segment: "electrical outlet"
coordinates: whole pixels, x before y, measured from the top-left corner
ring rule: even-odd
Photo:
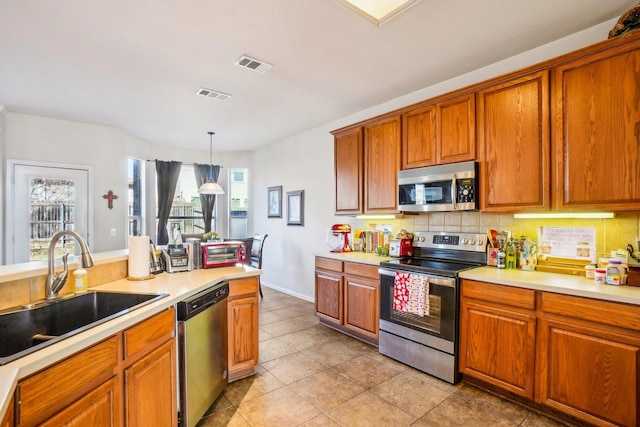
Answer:
[[[110,235],[111,237],[115,237],[117,236],[117,232],[116,228],[111,228],[110,231]]]

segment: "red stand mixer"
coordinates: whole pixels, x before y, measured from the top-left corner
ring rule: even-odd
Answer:
[[[327,240],[331,252],[352,252],[351,239],[351,228],[349,224],[335,224],[328,230]]]

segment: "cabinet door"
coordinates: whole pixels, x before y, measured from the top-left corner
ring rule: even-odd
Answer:
[[[337,324],[342,324],[343,314],[343,282],[341,274],[322,270],[315,270],[315,305],[316,315],[324,320]]]
[[[254,296],[236,299],[228,302],[228,368],[230,374],[245,369],[252,369],[258,362],[258,298]]]
[[[67,408],[59,412],[40,425],[43,427],[58,427],[62,426],[69,427],[96,426],[94,427],[113,427],[121,425],[120,398],[120,390],[121,386],[117,377],[115,377],[105,383],[89,393]]]
[[[566,322],[542,319],[539,347],[540,363],[540,402],[593,424],[603,425],[603,421],[612,425],[637,426],[639,421],[638,416],[640,401],[638,386],[640,379],[640,339],[622,336]]]
[[[15,418],[14,416],[15,412],[15,399],[13,394],[12,396],[10,402],[5,415],[0,426],[5,427],[12,427],[14,426]]]
[[[18,425],[34,425],[47,419],[82,398],[115,374],[119,362],[118,351],[121,346],[118,339],[115,335],[66,359],[51,366],[20,382],[17,388],[20,397],[16,401],[16,421]]]
[[[554,183],[557,209],[592,208],[615,210],[640,210],[640,102],[638,98],[640,91],[640,50],[628,50],[615,49],[571,62],[555,69],[555,80],[553,96],[557,110],[553,117],[555,168]]]
[[[365,127],[365,146],[364,150],[365,158],[365,213],[385,212],[390,213],[397,212],[398,199],[397,174],[400,168],[400,117],[396,116],[377,123],[372,124]]]
[[[358,128],[350,130],[334,135],[334,160],[336,197],[335,202],[335,210],[336,214],[359,214],[363,212],[363,151],[362,128]]]
[[[379,317],[379,282],[374,281],[353,276],[345,276],[345,311],[344,322],[346,327],[378,341]]]
[[[524,210],[549,209],[551,205],[550,188],[550,166],[549,101],[548,96],[549,90],[548,71],[543,71],[498,84],[478,92],[478,131],[481,195],[480,199],[482,212],[511,212]]]
[[[436,109],[435,104],[409,112],[403,115],[402,120],[402,145],[401,149],[402,155],[402,170],[406,169],[429,166],[436,164],[436,142],[437,138],[436,115]]]
[[[127,426],[162,426],[173,427],[177,425],[177,396],[176,373],[176,353],[175,340],[171,339],[126,369],[124,373],[125,385],[125,417]]]
[[[475,160],[476,154],[475,131],[475,95],[472,93],[454,97],[455,98],[437,103],[437,163],[440,164]]]
[[[468,374],[521,396],[533,399],[534,371],[534,360],[536,320],[535,316],[513,310],[496,308],[463,299],[461,304],[460,371],[464,374]]]

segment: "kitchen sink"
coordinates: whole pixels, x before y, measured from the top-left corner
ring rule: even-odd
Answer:
[[[120,292],[90,292],[52,301],[42,301],[0,311],[0,365],[10,362],[47,346],[93,327],[167,296],[169,294],[144,294]]]

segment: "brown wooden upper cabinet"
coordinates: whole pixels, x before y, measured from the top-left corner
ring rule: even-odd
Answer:
[[[488,212],[512,212],[542,209],[549,210],[551,205],[550,183],[549,78],[548,71],[544,70],[516,78],[502,81],[479,91],[477,96],[479,160],[480,164],[480,196],[481,210]]]
[[[474,93],[467,93],[444,99],[430,101],[428,105],[420,106],[403,114],[402,151],[402,170],[432,165],[474,160],[476,156],[475,135],[475,100]]]
[[[383,117],[332,132],[334,136],[334,161],[336,190],[335,209],[336,214],[351,215],[366,213],[397,213],[397,176],[400,166],[400,115]]]
[[[364,173],[363,164],[363,132],[361,127],[358,127],[334,133],[334,162],[336,198],[335,199],[336,214],[354,215],[363,213],[363,177]]]
[[[630,42],[615,41],[604,50],[601,45],[595,53],[554,68],[554,95],[556,109],[552,122],[555,163],[554,186],[555,208],[562,210],[581,209],[640,210],[640,65],[640,38],[629,36]]]
[[[364,155],[365,161],[364,198],[365,202],[364,213],[397,213],[398,197],[397,176],[400,166],[400,115],[382,119],[364,126]]]

